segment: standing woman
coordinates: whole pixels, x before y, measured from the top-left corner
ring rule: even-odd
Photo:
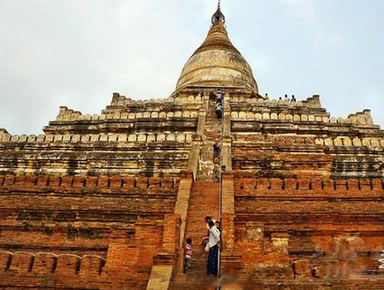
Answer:
[[[216,276],[218,275],[218,256],[220,237],[220,233],[219,229],[215,226],[215,224],[211,219],[208,223],[209,229],[210,227],[209,234],[209,254],[207,264],[207,275],[212,275],[212,274]]]

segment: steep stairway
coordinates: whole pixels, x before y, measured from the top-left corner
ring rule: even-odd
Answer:
[[[208,255],[202,247],[201,242],[203,237],[208,233],[204,219],[205,216],[209,215],[214,218],[218,218],[219,203],[218,205],[219,195],[219,183],[203,181],[196,181],[193,185],[190,201],[189,209],[186,228],[186,233],[185,237],[192,239],[193,254],[191,266],[187,274],[183,274],[183,270],[180,266],[177,270],[177,273],[170,287],[170,290],[212,290],[216,289],[217,279],[215,276],[206,276],[206,264]]]
[[[221,119],[218,119],[215,112],[215,101],[210,101],[205,124],[205,129],[203,141],[201,148],[198,173],[197,180],[206,181],[213,181],[218,182],[217,173],[216,175],[213,159],[213,146],[216,142],[220,143],[221,131],[222,130]]]

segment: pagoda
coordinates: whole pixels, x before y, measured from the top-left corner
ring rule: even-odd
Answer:
[[[369,110],[355,113],[344,119],[331,116],[322,106],[318,94],[302,100],[262,96],[249,64],[230,40],[220,4],[213,16],[207,37],[186,63],[170,97],[159,100],[134,100],[114,92],[111,103],[99,114],[88,115],[61,106],[57,118],[44,127],[41,135],[12,135],[0,128],[0,289],[154,290],[259,289],[345,290],[368,289],[377,290],[384,289],[383,251],[384,247],[384,132],[373,121]],[[221,231],[220,264],[220,277],[206,275],[207,254],[199,243],[206,233],[205,215],[215,218]],[[187,237],[193,240],[193,267],[183,274],[183,250]],[[214,113],[217,94],[224,95],[221,119]],[[215,145],[220,148],[218,157],[214,151]]]

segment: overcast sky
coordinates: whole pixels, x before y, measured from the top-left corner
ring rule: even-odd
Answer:
[[[203,42],[210,25],[210,18],[216,8],[217,0],[0,0],[0,128],[5,128],[12,134],[38,134],[42,132],[42,127],[55,118],[61,105],[89,114],[98,113],[110,102],[113,91],[135,99],[166,98],[172,93],[183,66],[195,49]],[[222,0],[222,10],[226,16],[226,24],[231,40],[251,65],[261,93],[268,92],[273,99],[286,94],[295,94],[298,99],[305,99],[314,94],[320,94],[322,104],[333,116],[344,117],[367,108],[371,108],[375,123],[384,126],[384,0]]]

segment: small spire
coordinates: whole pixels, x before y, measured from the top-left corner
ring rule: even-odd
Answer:
[[[216,24],[218,22],[222,22],[224,25],[225,21],[225,17],[223,13],[221,11],[221,0],[218,0],[218,6],[217,11],[213,14],[211,22],[212,22],[212,25]]]

